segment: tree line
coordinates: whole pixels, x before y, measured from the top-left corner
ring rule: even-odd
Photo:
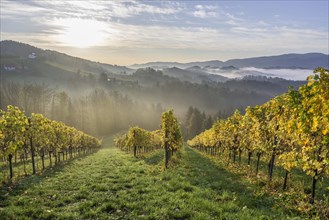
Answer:
[[[132,100],[131,98],[116,91],[110,91],[100,88],[89,89],[86,95],[80,94],[69,93],[50,86],[47,84],[39,84],[19,83],[7,81],[1,83],[0,92],[1,92],[0,103],[0,109],[5,110],[7,105],[12,105],[17,106],[25,112],[28,116],[34,113],[40,113],[53,120],[61,121],[68,125],[73,126],[82,131],[98,136],[104,136],[110,134],[116,133],[128,128],[131,124],[138,124],[148,129],[153,129],[157,127],[156,119],[161,116],[164,107],[159,103],[145,103]]]

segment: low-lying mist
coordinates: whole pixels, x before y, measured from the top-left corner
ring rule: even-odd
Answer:
[[[242,110],[247,106],[252,106],[263,103],[278,94],[285,92],[290,85],[297,87],[303,83],[283,80],[230,80],[223,83],[214,82],[192,83],[165,75],[160,71],[148,68],[142,69],[131,75],[125,74],[102,73],[98,75],[83,76],[80,74],[70,75],[65,79],[45,77],[36,77],[33,83],[23,81],[27,76],[21,77],[6,74],[1,83],[1,91],[0,108],[5,109],[7,105],[15,105],[21,108],[28,116],[32,113],[41,113],[54,120],[58,120],[93,135],[105,136],[126,130],[130,126],[137,126],[150,130],[159,129],[161,113],[167,109],[173,109],[180,120],[185,137],[192,133],[196,134],[209,127],[212,121],[218,118],[224,118],[233,113],[236,108]]]

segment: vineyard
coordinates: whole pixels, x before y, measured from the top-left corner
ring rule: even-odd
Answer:
[[[124,151],[128,153],[133,153],[134,157],[137,157],[138,155],[142,155],[162,148],[162,143],[160,133],[162,131],[157,130],[152,132],[142,129],[138,127],[131,127],[127,133],[117,137],[116,136],[114,141],[117,147]]]
[[[115,140],[116,146],[123,150],[127,152],[133,152],[134,156],[135,157],[144,153],[147,153],[154,150],[164,148],[165,152],[165,167],[168,168],[168,164],[171,157],[178,150],[182,148],[183,141],[181,132],[179,124],[177,119],[174,115],[173,110],[166,111],[162,115],[161,130],[152,131],[152,132],[136,127],[130,128],[128,132],[119,137],[116,137]]]
[[[329,70],[318,68],[314,75],[309,77],[307,84],[297,90],[291,89],[286,93],[276,97],[260,106],[248,107],[244,113],[237,111],[226,119],[217,120],[210,129],[196,136],[184,145],[180,125],[172,109],[162,113],[159,130],[150,131],[137,127],[130,127],[127,132],[113,137],[109,135],[101,145],[100,140],[57,121],[53,121],[40,114],[26,115],[16,107],[10,105],[6,111],[1,111],[0,126],[0,151],[2,178],[2,184],[0,188],[0,216],[6,219],[182,219],[328,219],[329,213],[329,80]]]
[[[189,146],[214,156],[220,156],[227,155],[227,163],[236,162],[236,155],[240,164],[241,160],[241,153],[246,152],[248,159],[247,165],[250,166],[250,160],[253,155],[257,157],[257,163],[255,167],[255,174],[258,174],[259,165],[261,157],[268,161],[268,181],[272,181],[273,171],[275,164],[283,168],[285,173],[282,189],[286,190],[289,177],[292,175],[294,170],[301,170],[307,175],[311,177],[312,182],[310,202],[314,204],[316,183],[323,178],[328,178],[329,170],[329,71],[320,68],[315,71],[315,75],[308,78],[308,83],[297,90],[290,89],[288,93],[278,96],[266,103],[260,106],[252,107],[247,108],[245,115],[237,111],[232,116],[225,120],[220,120],[215,123],[211,129],[205,131],[188,142]]]
[[[29,174],[27,168],[27,163],[30,162],[32,170],[30,174],[35,174],[46,169],[45,160],[49,159],[48,167],[58,164],[61,160],[61,156],[63,161],[85,154],[92,152],[100,147],[100,142],[99,140],[76,129],[65,125],[64,123],[50,120],[40,114],[33,114],[29,117],[25,116],[23,112],[16,107],[9,105],[7,111],[0,111],[0,156],[2,164],[1,169],[3,173],[3,181],[6,181],[8,170],[9,172],[9,179],[14,178],[14,169],[15,167],[18,173],[23,173],[25,176]],[[36,166],[38,166],[38,158],[41,162],[41,169],[38,171]]]

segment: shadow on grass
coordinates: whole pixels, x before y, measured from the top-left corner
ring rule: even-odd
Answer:
[[[47,167],[43,172],[35,174],[36,175],[28,175],[20,179],[13,183],[8,183],[0,185],[0,207],[6,207],[7,203],[6,198],[8,197],[17,196],[21,194],[32,186],[38,184],[44,180],[46,178],[51,177],[63,171],[64,168],[72,163],[76,161],[84,158],[90,155],[96,154],[99,150],[99,149],[90,153],[76,157],[66,161],[62,161],[56,165],[52,167]]]
[[[290,173],[287,184],[287,193],[292,187],[292,191],[299,191],[303,192],[307,191],[311,192],[311,184],[312,178],[303,171],[297,168],[293,168]],[[277,164],[277,159],[276,157],[273,171],[272,184],[272,188],[275,184],[275,190],[284,193],[284,191],[282,190],[285,173],[285,169]],[[329,186],[329,178],[325,177],[319,180],[319,183],[316,188],[316,199],[320,200],[322,199],[326,199],[325,194],[328,192],[327,189]],[[266,185],[268,176],[268,167],[269,161],[266,161],[262,155],[259,165],[259,170],[258,175],[263,177],[258,179],[260,184]],[[254,153],[251,158],[250,165],[249,174],[255,175],[257,159]],[[241,166],[247,166],[248,159],[246,154],[242,154],[241,161]],[[238,166],[238,160],[235,165]],[[310,193],[307,194],[310,196]]]
[[[219,164],[188,147],[186,147],[186,152],[185,156],[186,166],[190,172],[186,175],[186,180],[190,182],[192,185],[206,189],[209,188],[215,191],[218,195],[229,194],[233,197],[233,199],[241,208],[246,206],[248,209],[252,209],[256,211],[261,211],[269,215],[274,211],[271,210],[275,203],[276,202],[274,197],[268,194],[259,192],[253,187],[257,186],[249,186],[243,183],[243,178],[247,178],[242,175],[229,172]],[[283,207],[280,207],[280,212],[282,212],[288,216],[293,212],[297,214],[296,210],[289,210]],[[220,202],[225,202],[225,198],[219,195],[218,200]]]
[[[142,159],[144,160],[146,164],[151,165],[156,165],[160,163],[164,158],[164,154],[162,150],[157,150],[159,151],[154,152],[150,155]]]

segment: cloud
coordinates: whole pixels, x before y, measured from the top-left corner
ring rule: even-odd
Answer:
[[[41,1],[37,0],[31,1],[13,1],[1,0],[1,35],[7,32],[6,37],[11,33],[17,37],[18,33],[32,34],[35,36],[40,36],[40,41],[43,37],[43,33],[49,33],[51,39],[56,39],[59,35],[63,36],[63,31],[67,31],[68,27],[73,27],[71,20],[82,21],[87,24],[93,23],[97,24],[106,22],[110,25],[105,24],[104,27],[109,26],[113,23],[118,23],[125,22],[121,20],[137,17],[136,23],[141,21],[141,16],[151,16],[158,15],[160,19],[168,21],[167,17],[162,18],[161,16],[168,15],[173,15],[184,9],[184,4],[177,2],[161,2],[161,4],[152,5],[147,3],[133,0],[129,1],[77,1],[67,0]],[[86,31],[90,31],[91,25],[86,25]],[[145,18],[147,21],[151,19]],[[93,20],[99,21],[98,23]],[[110,28],[109,30],[114,30]]]
[[[186,56],[197,56],[193,54],[202,51],[204,55],[211,54],[226,56],[225,54],[232,54],[229,58],[245,56],[255,55],[276,54],[290,52],[304,52],[317,51],[327,53],[328,43],[328,33],[326,29],[320,29],[309,27],[299,28],[288,24],[282,25],[270,15],[272,19],[268,20],[263,17],[252,18],[244,13],[237,12],[221,7],[220,2],[213,5],[196,3],[192,1],[119,1],[73,1],[69,0],[61,1],[57,0],[51,1],[11,1],[1,0],[1,39],[8,39],[17,40],[47,48],[46,43],[54,49],[63,45],[60,41],[65,33],[69,36],[71,27],[77,22],[86,27],[86,31],[94,32],[102,36],[102,40],[97,40],[97,51],[106,50],[118,50],[127,54],[133,50],[137,50],[141,53],[146,50],[163,51],[173,50],[190,51]],[[81,33],[79,29],[73,30],[72,35]]]
[[[257,23],[257,25],[262,26],[267,26],[270,25],[262,20],[259,20]]]
[[[217,8],[217,6],[207,5],[196,5],[195,8],[196,9],[193,13],[194,16],[198,18],[206,18],[217,17],[218,13],[216,12]]]
[[[227,12],[223,10],[220,11],[221,16],[225,21],[226,24],[233,26],[241,26],[245,20],[239,17],[238,17],[231,13]],[[238,13],[238,15],[241,15],[241,13]]]
[[[211,45],[215,43],[218,39],[219,34],[217,30],[208,28],[176,27],[166,27],[154,25],[154,26],[131,25],[114,23],[109,26],[115,33],[112,38],[108,44],[112,47],[146,48],[172,48],[176,49],[199,48],[203,48],[206,44]]]
[[[5,0],[1,2],[2,13],[1,17],[9,17],[14,18],[20,15],[29,16],[40,16],[61,18],[70,17],[68,18],[77,17],[91,17],[106,21],[114,17],[119,18],[127,18],[137,16],[143,14],[173,15],[183,10],[182,5],[178,3],[176,4],[164,2],[159,5],[153,5],[133,0],[129,1],[80,1],[64,0],[60,1],[56,0],[52,1],[19,1],[15,2]]]
[[[167,4],[162,4],[162,7],[156,6],[135,1],[123,2],[122,2],[111,1],[109,2],[104,3],[104,7],[106,7],[107,11],[111,16],[124,18],[131,17],[142,14],[142,13],[155,14],[173,14],[177,13],[181,11],[181,7],[174,7],[173,5]]]
[[[238,26],[239,24],[240,23],[234,20],[229,20],[225,22],[227,23],[225,24],[228,24],[234,26]]]

